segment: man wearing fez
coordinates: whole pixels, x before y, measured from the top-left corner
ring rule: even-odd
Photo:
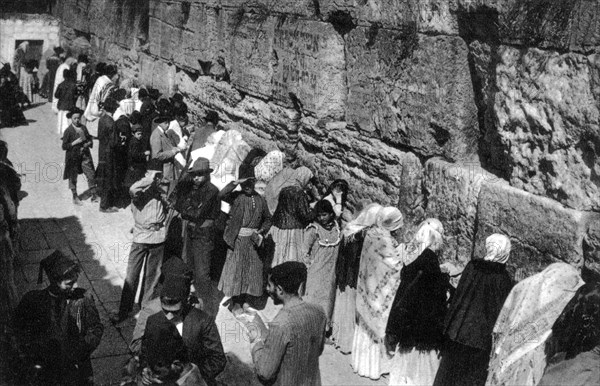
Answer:
[[[65,167],[63,179],[68,179],[69,183],[69,187],[72,193],[74,205],[82,205],[77,193],[77,183],[78,175],[83,173],[86,177],[92,202],[99,201],[96,191],[95,171],[93,161],[90,150],[93,145],[92,137],[85,126],[81,122],[83,110],[76,108],[67,113],[67,118],[71,120],[71,125],[69,125],[63,134],[63,138],[62,149],[66,152],[65,157]]]
[[[153,121],[158,124],[157,128],[153,131],[150,138],[151,156],[151,160],[157,160],[162,166],[163,174],[163,178],[169,182],[169,193],[173,189],[177,178],[177,172],[174,164],[176,155],[183,151],[187,148],[187,144],[183,144],[179,147],[174,145],[166,134],[170,121],[170,117],[166,116],[160,116]]]
[[[211,317],[188,302],[190,287],[190,280],[183,277],[174,275],[166,275],[160,297],[160,304],[161,310],[148,317],[141,342],[141,360],[148,356],[148,338],[156,335],[156,331],[171,329],[177,336],[181,337],[191,363],[197,365],[204,380],[209,385],[217,385],[215,378],[223,371],[227,362],[217,327],[215,323]]]
[[[185,256],[194,273],[194,283],[199,296],[207,307],[207,312],[214,317],[218,310],[218,302],[214,299],[213,288],[210,277],[211,256],[214,248],[215,230],[215,221],[220,211],[219,189],[210,182],[210,175],[213,170],[210,166],[208,159],[201,157],[196,159],[192,166],[178,184],[175,193],[174,209],[181,214],[182,219],[187,221],[185,245],[186,245]]]
[[[157,287],[161,272],[166,234],[165,225],[166,215],[165,204],[162,196],[163,192],[160,186],[161,172],[156,170],[148,170],[143,178],[133,184],[129,191],[132,198],[131,208],[134,220],[133,237],[120,304],[118,315],[113,316],[113,322],[118,323],[128,318],[133,309],[140,276],[143,267],[145,267],[142,294],[142,306],[159,295]]]
[[[42,385],[92,385],[92,369],[90,355],[98,346],[103,334],[103,327],[94,300],[86,290],[75,287],[80,270],[78,265],[58,251],[54,252],[40,262],[40,271],[38,283],[42,282],[43,275],[42,270],[46,272],[50,285],[45,289],[31,291],[25,294],[15,312],[12,325],[16,349],[22,361],[25,377],[33,377],[32,383]]]

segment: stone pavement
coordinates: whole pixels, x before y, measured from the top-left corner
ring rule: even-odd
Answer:
[[[129,357],[128,346],[136,320],[132,318],[117,326],[112,325],[109,320],[110,313],[117,310],[131,241],[130,227],[134,224],[129,208],[113,214],[103,214],[98,211],[98,205],[86,200],[83,206],[77,207],[72,204],[67,182],[62,180],[64,156],[56,129],[56,116],[51,112],[50,105],[46,103],[25,112],[30,126],[0,129],[0,137],[9,143],[9,157],[23,176],[23,190],[26,194],[19,207],[21,252],[16,263],[16,280],[21,296],[28,290],[45,287],[47,282],[37,285],[39,261],[53,249],[59,249],[80,262],[83,269],[78,285],[94,293],[105,329],[101,344],[92,354],[96,385],[118,385],[123,364]],[[227,367],[219,379],[226,385],[259,385],[253,372],[248,339],[242,328],[226,308],[221,307],[216,320],[228,359]],[[387,380],[374,381],[354,375],[349,363],[351,356],[344,356],[330,346],[326,346],[320,360],[323,385],[387,385]],[[278,310],[270,301],[262,312],[265,318],[272,318]],[[81,175],[78,184],[79,194],[87,189],[85,178]],[[97,141],[92,155],[97,161]],[[93,123],[89,128],[93,134],[97,130]]]

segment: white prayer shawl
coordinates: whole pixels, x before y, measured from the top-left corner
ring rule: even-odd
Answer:
[[[104,75],[98,78],[94,86],[84,114],[85,118],[89,122],[93,121],[99,118],[101,114],[99,110],[98,104],[101,100],[102,96],[101,94],[103,90],[111,81],[107,76]]]
[[[572,298],[583,282],[576,268],[563,262],[551,264],[543,271],[520,282],[512,289],[504,304],[493,330],[493,344],[489,368],[489,373],[486,385],[517,385],[530,386],[537,385],[541,379],[546,365],[545,343],[551,334],[552,327],[566,305]]]

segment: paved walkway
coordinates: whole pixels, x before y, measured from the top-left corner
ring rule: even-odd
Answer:
[[[51,111],[49,103],[25,111],[30,126],[0,129],[0,137],[9,144],[9,157],[22,174],[23,190],[27,195],[21,202],[19,209],[21,233],[21,251],[16,268],[17,287],[22,294],[31,289],[44,288],[48,283],[37,284],[39,261],[53,249],[59,249],[80,262],[83,269],[78,285],[94,292],[105,330],[101,344],[92,355],[96,385],[111,385],[118,384],[123,363],[129,358],[128,346],[136,319],[131,319],[117,326],[112,325],[107,317],[117,309],[124,277],[131,239],[130,229],[133,224],[130,208],[111,214],[103,214],[98,211],[98,205],[86,200],[80,208],[71,203],[71,193],[62,179],[64,156],[56,129],[56,117]],[[241,327],[226,308],[221,307],[216,319],[228,360],[228,366],[218,380],[228,385],[258,385],[252,369],[249,342]],[[345,356],[328,345],[320,359],[323,385],[387,385],[387,380],[372,381],[355,375],[349,364],[350,356]],[[278,310],[270,301],[263,312],[265,318],[272,318]],[[78,186],[79,194],[87,189],[85,178],[81,175]],[[97,160],[97,151],[95,147],[93,160]],[[95,124],[89,130],[95,134]]]

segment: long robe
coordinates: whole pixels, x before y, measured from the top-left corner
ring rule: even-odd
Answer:
[[[239,233],[242,228],[253,229],[264,234],[269,229],[271,217],[264,198],[256,193],[249,196],[240,192],[233,192],[231,196],[232,208],[230,212],[231,218],[225,230],[224,239],[229,248],[219,283],[219,289],[227,296],[236,296],[242,294],[248,294],[254,296],[259,296],[263,295],[264,274],[263,259],[260,255],[256,236]]]
[[[98,138],[99,142],[98,159],[98,167],[96,171],[96,176],[99,187],[103,190],[114,190],[118,189],[120,182],[117,177],[114,153],[115,148],[120,145],[119,139],[114,122],[110,114],[103,114],[100,118],[98,124]]]

